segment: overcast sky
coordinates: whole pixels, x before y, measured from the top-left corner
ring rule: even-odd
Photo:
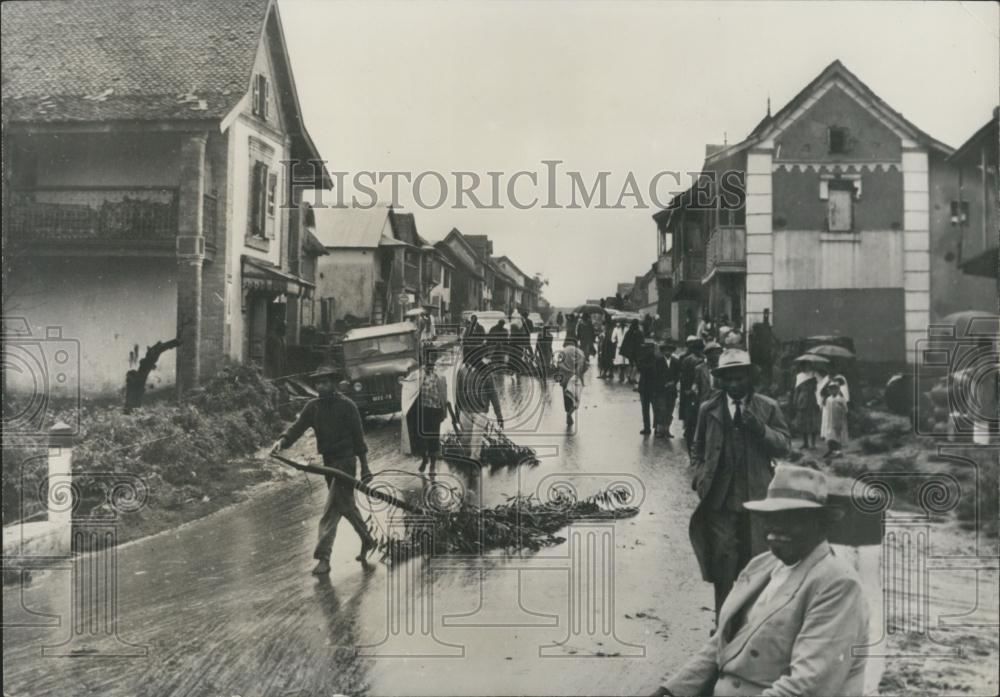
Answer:
[[[997,5],[991,3],[925,2],[854,3],[620,2],[398,2],[319,0],[278,0],[307,127],[332,171],[473,171],[481,175],[480,200],[489,205],[489,171],[501,171],[502,209],[456,210],[453,179],[447,205],[433,210],[420,209],[412,199],[412,187],[401,181],[398,201],[416,214],[418,230],[426,239],[440,240],[453,226],[468,234],[490,234],[497,254],[507,254],[526,273],[540,272],[551,281],[545,295],[557,306],[614,293],[615,284],[647,272],[656,255],[654,203],[648,199],[648,183],[657,171],[699,169],[706,144],[740,141],[764,115],[768,94],[775,112],[832,61],[838,58],[895,109],[936,138],[956,147],[985,122],[1000,99]],[[599,171],[608,171],[608,202],[613,205],[633,172],[647,207],[635,210],[635,198],[624,199],[625,209],[541,209],[546,193],[544,160],[562,160],[558,171],[579,170],[588,186]],[[510,206],[505,193],[509,176],[520,169],[539,172],[538,188],[521,179],[515,193],[522,204],[540,195],[539,205],[523,211]],[[424,178],[424,201],[433,203],[439,193],[436,179]],[[661,179],[662,200],[678,187]],[[560,184],[559,203],[568,203],[568,188]],[[390,199],[388,179],[379,194]]]

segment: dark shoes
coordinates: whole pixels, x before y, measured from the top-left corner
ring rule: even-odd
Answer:
[[[367,555],[378,546],[374,539],[368,538],[362,542],[361,550],[359,554],[355,559],[363,564],[367,564]]]
[[[428,460],[426,456],[422,459],[422,461],[419,468],[419,472],[423,473],[426,469],[428,464]]]
[[[330,566],[328,560],[319,560],[317,564],[312,571],[312,575],[321,576],[328,575],[330,572]]]
[[[648,435],[652,432],[648,429],[644,429],[639,432],[641,436],[642,435]]]

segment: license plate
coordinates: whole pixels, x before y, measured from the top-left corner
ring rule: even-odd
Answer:
[[[376,395],[372,397],[372,401],[374,402],[378,402],[385,401],[389,400],[392,397],[389,395]]]

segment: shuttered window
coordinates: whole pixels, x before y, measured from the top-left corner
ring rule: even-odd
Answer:
[[[266,236],[266,220],[268,201],[268,184],[269,178],[268,167],[264,162],[256,161],[252,163],[251,174],[249,235],[262,238]]]
[[[832,181],[829,186],[828,209],[828,227],[830,231],[853,231],[853,210],[854,186],[849,182],[842,182]]]

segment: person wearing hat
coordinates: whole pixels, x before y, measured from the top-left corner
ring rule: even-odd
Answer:
[[[325,467],[339,470],[353,477],[357,475],[357,460],[361,465],[362,480],[367,481],[372,475],[367,459],[367,448],[360,414],[354,402],[345,396],[350,383],[340,382],[341,390],[337,389],[338,370],[334,367],[321,366],[310,376],[319,396],[308,402],[295,421],[276,442],[272,451],[290,448],[310,427],[314,432],[318,454],[322,456]],[[368,530],[355,501],[354,488],[327,475],[328,498],[319,524],[318,539],[313,556],[318,562],[312,573],[318,575],[329,574],[329,561],[340,517],[345,517],[360,537],[363,544],[357,560],[366,563],[368,553],[376,547],[376,542]]]
[[[656,357],[657,363],[657,382],[658,388],[654,408],[654,430],[657,437],[673,438],[670,429],[673,419],[673,413],[677,399],[677,387],[679,376],[679,361],[674,355],[676,344],[672,338],[668,337],[657,347]]]
[[[718,366],[719,359],[723,352],[723,347],[715,341],[710,341],[705,345],[704,352],[705,360],[696,367],[694,387],[699,405],[708,399],[715,388],[715,381],[711,372]]]
[[[655,341],[650,338],[644,340],[637,353],[636,364],[639,373],[638,386],[642,415],[643,427],[639,434],[644,435],[650,435],[650,415],[661,388],[658,382],[658,374],[657,365],[658,361]]]
[[[474,314],[469,317],[469,322],[462,339],[462,348],[463,358],[485,342],[485,332],[481,324],[479,324],[477,315]]]
[[[719,613],[718,629],[701,650],[674,674],[657,693],[661,695],[863,695],[866,657],[855,654],[854,648],[868,645],[869,608],[858,576],[851,564],[835,554],[827,540],[829,527],[843,512],[827,503],[827,480],[821,472],[806,467],[779,465],[763,499],[746,502],[745,507],[765,531],[769,550],[751,559]]]
[[[691,518],[689,535],[704,578],[715,585],[715,607],[717,614],[740,571],[752,557],[764,550],[764,538],[759,525],[751,521],[742,503],[764,496],[772,475],[772,460],[786,455],[789,448],[789,431],[778,404],[771,398],[755,393],[753,389],[753,370],[748,353],[737,348],[723,351],[713,372],[716,389],[707,400],[700,405],[691,456],[694,473],[693,484],[700,501]]]
[[[700,402],[694,386],[698,368],[705,360],[703,350],[705,345],[702,339],[694,335],[689,335],[686,340],[686,352],[680,360],[679,368],[680,400],[679,415],[684,425],[683,435],[689,453],[692,447]]]

